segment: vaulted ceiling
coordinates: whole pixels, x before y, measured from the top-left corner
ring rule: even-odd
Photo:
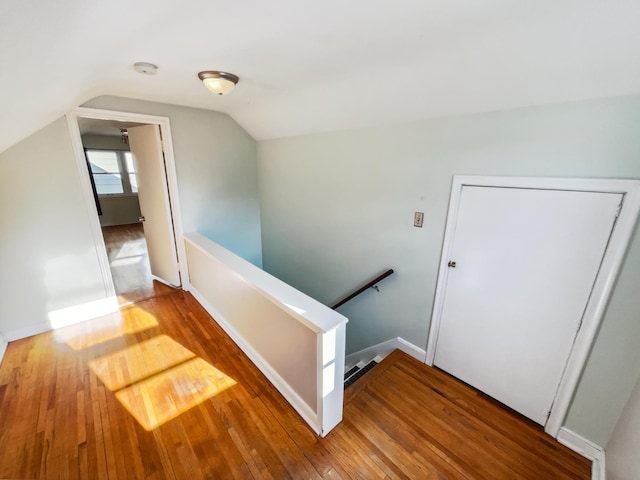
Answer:
[[[386,124],[442,116],[617,95],[640,93],[640,0],[395,0],[271,0],[206,0],[66,0],[59,2],[39,0],[1,0],[0,5],[0,152],[83,102],[101,94],[117,95],[227,112],[257,140],[324,131]],[[197,79],[198,71],[215,68],[237,74],[241,79],[235,91],[224,98],[210,94]],[[140,60],[160,66],[156,76],[139,75],[131,65]]]

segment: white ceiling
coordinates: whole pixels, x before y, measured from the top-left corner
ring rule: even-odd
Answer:
[[[315,132],[386,124],[442,116],[640,92],[640,0],[395,0],[272,0],[205,1],[197,0],[66,0],[59,2],[36,0],[1,0],[0,5],[0,152],[88,99],[105,94],[125,96],[227,112],[257,140]],[[226,97],[214,96],[199,83],[196,72],[207,69],[229,70],[242,78],[235,91]],[[159,65],[156,77],[136,74],[131,65],[138,60]]]
[[[121,130],[137,126],[145,125],[144,124],[132,122],[127,122],[112,120],[103,120],[84,118],[78,118],[78,124],[81,135],[91,135],[114,136],[121,137]]]

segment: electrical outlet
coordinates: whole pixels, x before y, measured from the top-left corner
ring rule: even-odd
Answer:
[[[423,212],[415,212],[414,215],[414,227],[417,227],[422,228],[423,224],[423,220],[424,214]]]

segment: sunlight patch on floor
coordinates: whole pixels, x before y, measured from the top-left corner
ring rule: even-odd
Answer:
[[[147,255],[147,248],[146,243],[144,237],[138,238],[124,242],[118,252],[113,255],[114,258],[119,259],[133,257],[143,257]]]
[[[89,367],[111,391],[117,390],[150,377],[195,357],[196,355],[166,335],[160,335],[151,339],[136,344],[116,352],[91,361]]]
[[[146,256],[141,255],[137,256],[132,256],[123,258],[119,258],[114,260],[109,263],[112,268],[123,267],[137,264],[146,260]]]
[[[61,343],[65,343],[75,351],[82,350],[130,334],[143,331],[158,326],[158,322],[154,316],[141,308],[133,307],[127,311],[126,316],[119,311],[109,315],[74,325],[56,330],[54,334],[57,342]]]
[[[117,392],[116,396],[123,405],[145,429],[149,431],[175,418],[184,412],[229,388],[236,384],[236,381],[214,367],[201,358],[196,358]]]

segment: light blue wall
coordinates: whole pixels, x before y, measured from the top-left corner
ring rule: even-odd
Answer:
[[[226,114],[206,110],[125,98],[104,96],[96,98],[83,105],[87,107],[162,116],[170,118],[184,231],[197,231],[258,266],[262,267],[262,259],[259,198],[257,181],[256,144],[246,131]]]
[[[264,269],[329,305],[385,268],[394,268],[398,273],[380,284],[380,294],[372,290],[340,309],[350,320],[347,326],[347,353],[399,336],[425,349],[452,178],[453,174],[579,177],[640,178],[640,97],[633,96],[424,121],[390,127],[336,132],[258,142],[258,166],[261,197]],[[640,240],[637,232],[567,421],[568,428],[604,446],[640,372],[640,294]],[[421,230],[412,226],[414,211],[424,211],[424,226]]]
[[[640,456],[638,452],[640,444],[640,381],[638,381],[627,403],[613,433],[609,442],[606,447],[606,467],[608,480],[637,480],[640,476]]]

